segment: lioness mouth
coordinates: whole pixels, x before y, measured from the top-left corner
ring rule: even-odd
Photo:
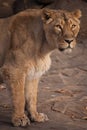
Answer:
[[[59,48],[60,51],[66,53],[71,53],[72,52],[72,48],[68,47],[66,48]]]

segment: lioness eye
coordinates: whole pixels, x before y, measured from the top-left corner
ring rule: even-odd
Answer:
[[[74,24],[73,23],[72,28],[75,28],[77,26]]]
[[[61,30],[61,26],[59,25],[55,25],[55,29],[59,30],[60,32]]]

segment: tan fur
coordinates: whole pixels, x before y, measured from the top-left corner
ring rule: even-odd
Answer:
[[[51,62],[50,55],[52,51],[56,49],[65,51],[67,50],[69,51],[76,46],[76,38],[79,31],[80,26],[80,22],[79,19],[81,16],[81,12],[78,10],[73,12],[69,12],[61,10],[51,10],[45,9],[47,10],[27,10],[9,18],[0,20],[0,26],[2,30],[0,32],[2,34],[2,38],[0,34],[0,38],[1,42],[0,45],[2,50],[0,50],[1,57],[0,62],[0,76],[1,82],[2,82],[6,83],[10,91],[12,96],[13,106],[13,110],[12,123],[16,126],[24,126],[30,123],[28,118],[25,113],[25,106],[31,120],[41,122],[48,120],[47,116],[45,114],[37,112],[37,97],[38,83],[42,74],[43,74],[50,68]],[[4,22],[4,26],[2,26],[3,24]]]

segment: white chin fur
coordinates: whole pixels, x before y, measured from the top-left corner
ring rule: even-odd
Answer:
[[[65,55],[66,54],[70,54],[72,51],[72,49],[70,48],[68,48],[64,50]]]

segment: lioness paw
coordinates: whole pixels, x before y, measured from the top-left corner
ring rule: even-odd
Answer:
[[[46,114],[42,113],[39,113],[35,114],[35,116],[31,118],[32,121],[41,122],[48,121],[49,120]]]
[[[24,127],[25,126],[30,125],[30,121],[26,115],[21,116],[17,117],[19,116],[13,116],[12,121],[13,125],[16,126],[20,126]]]

